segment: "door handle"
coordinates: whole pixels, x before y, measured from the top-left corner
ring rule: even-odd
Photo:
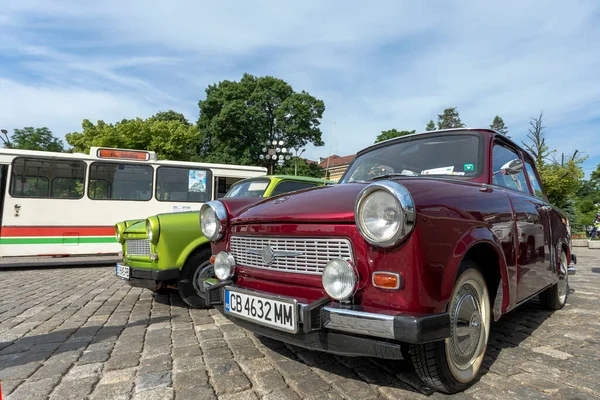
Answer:
[[[14,207],[15,210],[19,210],[21,207],[21,205],[19,204],[15,204]]]

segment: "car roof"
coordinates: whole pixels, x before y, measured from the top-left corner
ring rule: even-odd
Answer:
[[[495,130],[488,128],[472,128],[467,127],[463,128],[454,128],[420,132],[399,137],[389,139],[374,144],[358,152],[357,156],[380,147],[383,147],[394,142],[399,142],[430,134],[436,134],[456,132],[464,132],[481,133],[489,136],[500,137],[507,142],[517,148],[524,153],[528,155],[533,159],[532,155],[525,149],[509,138]]]
[[[284,180],[291,180],[308,182],[323,183],[337,183],[334,181],[318,178],[302,176],[282,175],[262,175],[264,176],[259,176],[251,178],[247,178],[243,180],[236,182],[236,184],[245,181],[260,179],[268,179],[272,178]]]

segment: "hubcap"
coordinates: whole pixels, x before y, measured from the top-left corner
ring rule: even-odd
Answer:
[[[196,293],[200,294],[204,294],[204,286],[203,284],[204,280],[211,278],[213,275],[213,270],[212,266],[205,266],[201,265],[200,267],[195,270],[194,276],[192,280],[193,287]]]
[[[450,340],[451,356],[456,366],[460,369],[468,369],[479,355],[481,351],[481,339],[483,326],[479,296],[475,288],[471,285],[467,283],[460,288],[455,297],[457,300],[453,309],[451,317],[452,321],[452,333]]]

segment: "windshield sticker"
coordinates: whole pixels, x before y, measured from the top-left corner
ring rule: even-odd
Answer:
[[[465,172],[470,172],[474,171],[474,164],[471,164],[468,163],[464,164],[463,168]]]
[[[449,167],[444,167],[429,169],[424,170],[420,173],[423,175],[428,175],[432,174],[441,175],[451,175],[453,174],[454,166],[447,166]]]
[[[419,176],[419,174],[420,173],[405,169],[401,172],[402,175],[413,176]]]
[[[188,188],[188,192],[206,192],[206,171],[193,170],[189,170]]]

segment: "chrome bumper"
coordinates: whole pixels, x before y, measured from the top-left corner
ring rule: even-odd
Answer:
[[[309,304],[298,304],[299,310],[299,323],[303,325],[300,330],[303,334],[332,331],[353,335],[367,336],[384,339],[391,339],[399,342],[410,343],[424,343],[442,340],[450,336],[450,318],[448,313],[415,315],[409,314],[400,314],[394,315],[366,312],[359,305],[343,306],[327,298],[323,298]],[[222,308],[224,288],[236,286],[231,280],[213,285],[205,285],[206,304],[214,306],[227,318],[237,323],[239,319],[232,315],[224,313]],[[261,292],[256,291],[256,296],[261,296]],[[252,330],[251,325],[248,329]]]

